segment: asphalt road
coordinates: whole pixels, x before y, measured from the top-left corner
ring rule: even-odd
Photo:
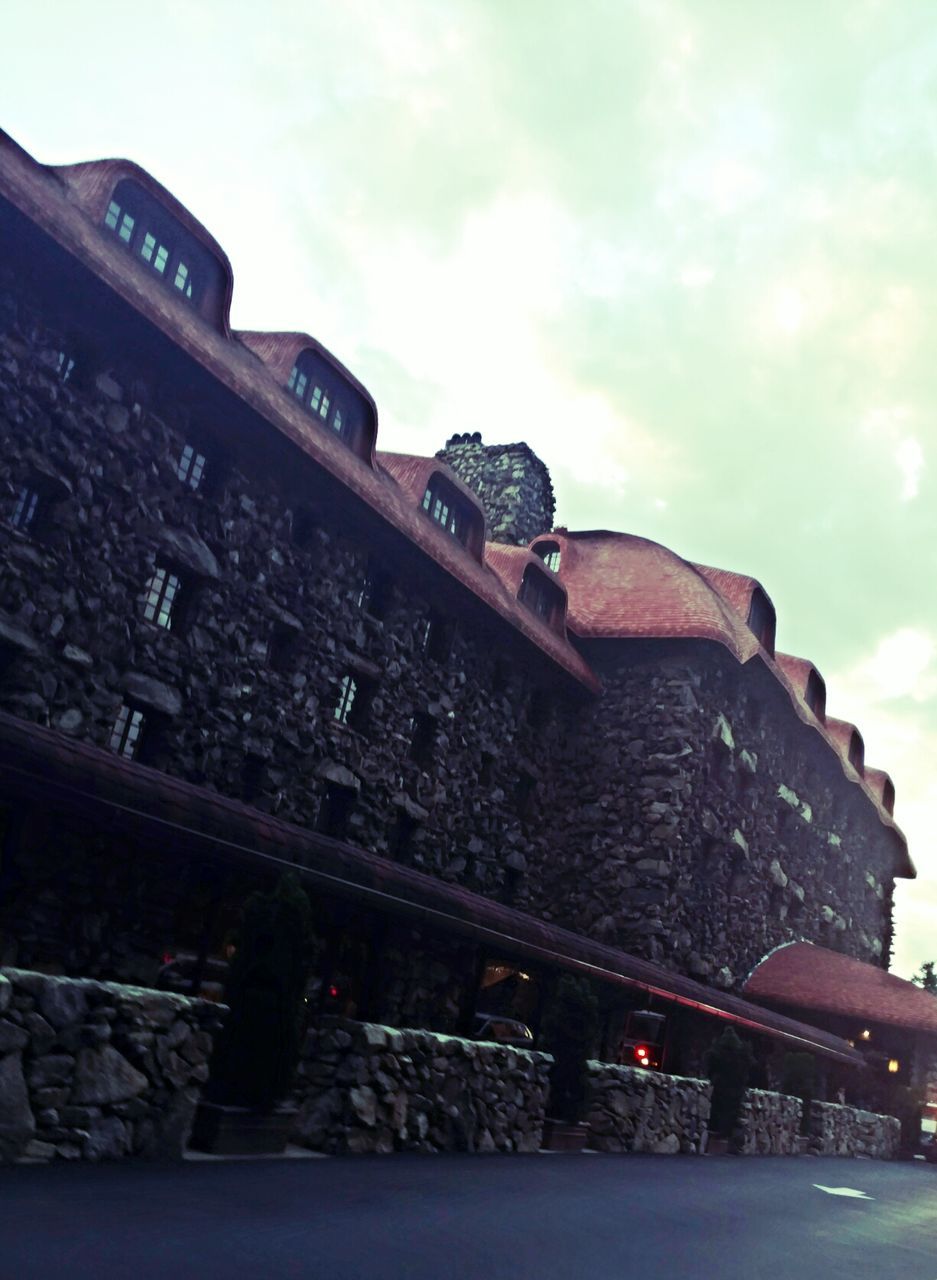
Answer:
[[[840,1280],[937,1280],[937,1166],[829,1159],[565,1155],[376,1157],[160,1165],[18,1166],[0,1170],[0,1277],[4,1280],[223,1280],[326,1277],[330,1280],[497,1280],[524,1277],[603,1280]],[[864,1192],[870,1199],[828,1194],[813,1184]]]

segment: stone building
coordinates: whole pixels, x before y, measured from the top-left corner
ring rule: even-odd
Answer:
[[[630,1016],[652,1004],[668,1012],[665,1052],[691,1066],[715,1018],[741,1023],[771,1045],[805,1044],[834,1062],[857,1060],[845,1040],[749,1002],[739,993],[746,976],[773,947],[802,938],[879,967],[888,966],[894,877],[914,875],[886,774],[865,767],[859,731],[825,718],[823,679],[810,662],[775,653],[772,602],[754,579],[687,563],[665,548],[629,534],[554,530],[550,473],[525,445],[491,446],[458,436],[434,459],[377,451],[378,410],[366,388],[311,334],[231,331],[231,265],[217,242],[166,189],[126,160],[45,168],[0,134],[0,803],[0,963],[150,984],[183,954],[197,986],[216,974],[246,892],[292,866],[314,897],[321,946],[312,1000],[319,1008],[406,1026],[469,1031],[478,1008],[512,1012],[535,1027],[550,985],[564,968],[590,973],[601,990],[608,1054]]]

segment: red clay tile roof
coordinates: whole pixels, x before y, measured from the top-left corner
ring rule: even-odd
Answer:
[[[720,594],[696,568],[662,545],[633,535],[602,530],[575,532],[562,529],[535,539],[530,548],[542,543],[557,543],[561,554],[558,578],[567,591],[569,601],[568,622],[571,631],[584,638],[680,638],[711,639],[724,645],[743,663],[760,650],[757,639]]]
[[[743,987],[746,997],[855,1018],[860,1022],[875,1022],[915,1029],[937,1035],[937,998],[912,983],[876,967],[807,942],[795,942],[781,947],[768,955],[752,972]]]
[[[347,367],[342,364],[327,348],[312,336],[301,332],[265,332],[240,330],[235,332],[234,337],[250,349],[263,362],[284,390],[297,358],[303,350],[312,350],[336,370],[338,374],[362,396],[371,410],[372,420],[367,426],[367,444],[363,451],[373,464],[376,444],[378,413],[376,402],[368,390]]]
[[[889,813],[893,813],[895,800],[895,790],[893,781],[886,771],[874,768],[866,767],[864,775],[864,781],[867,787],[880,801],[882,805]]]
[[[799,697],[805,701],[805,696],[808,683],[812,674],[816,676],[825,690],[825,682],[820,673],[813,663],[808,660],[787,654],[775,652],[775,661]]]
[[[0,789],[40,798],[45,805],[77,814],[89,806],[107,812],[110,829],[116,833],[154,837],[190,854],[212,852],[276,869],[291,868],[325,891],[348,897],[508,950],[637,988],[849,1064],[860,1065],[863,1060],[841,1038],[638,958],[391,860],[258,812],[246,805],[64,735],[0,712]]]
[[[857,739],[861,754],[860,759],[864,753],[864,745],[861,735],[855,725],[835,718],[827,717],[825,724],[827,735],[835,745],[842,758],[847,771],[853,773],[857,777],[863,777],[850,761],[849,754],[853,744]]]
[[[848,761],[849,734],[844,747],[838,720],[820,723],[802,697],[813,664],[781,654],[778,661],[764,650],[746,623],[752,592],[763,589],[755,578],[691,564],[657,543],[636,536],[607,531],[573,532],[561,528],[533,540],[531,549],[546,543],[558,545],[561,555],[558,578],[568,591],[567,631],[584,638],[677,638],[717,640],[742,663],[758,657],[787,691],[798,717],[826,741],[839,759],[845,775],[861,788],[874,806],[880,821],[894,832],[897,843],[896,874],[910,878],[917,876],[903,835],[883,802],[881,789],[869,786]]]
[[[747,623],[752,597],[755,591],[761,591],[770,604],[770,598],[762,585],[755,579],[749,576],[696,563],[692,566],[706,579],[733,608],[743,621]]]
[[[89,268],[97,278],[154,325],[208,373],[342,485],[352,491],[421,550],[581,684],[597,693],[598,681],[578,652],[504,591],[497,579],[420,513],[387,474],[377,471],[330,433],[321,431],[298,402],[283,393],[282,386],[251,348],[211,324],[174,291],[160,287],[113,238],[103,233],[57,170],[40,165],[0,129],[0,193],[55,242]],[[436,469],[445,467],[436,459]]]

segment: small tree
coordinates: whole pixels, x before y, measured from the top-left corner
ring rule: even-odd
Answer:
[[[781,1091],[786,1094],[800,1098],[803,1104],[801,1123],[801,1133],[807,1133],[809,1125],[810,1106],[815,1097],[816,1081],[816,1064],[812,1054],[805,1052],[800,1053],[790,1052],[785,1054],[783,1061]]]
[[[593,1050],[598,1031],[598,1003],[588,981],[565,973],[558,982],[554,999],[544,1020],[543,1033],[544,1047],[555,1057],[550,1079],[550,1112],[559,1119],[574,1124],[579,1121],[584,1107],[588,1085],[587,1062]]]
[[[911,981],[920,986],[926,991],[937,996],[937,973],[935,969],[937,962],[931,961],[923,963],[917,973],[913,975]]]
[[[230,1010],[213,1059],[208,1097],[214,1102],[247,1107],[260,1111],[269,1110],[288,1093],[299,1055],[304,993],[311,965],[312,917],[310,902],[295,873],[284,875],[272,892],[252,894],[245,904],[235,952],[224,994]]]
[[[732,1027],[727,1027],[715,1041],[706,1055],[705,1068],[713,1087],[710,1127],[720,1136],[731,1137],[737,1126],[744,1095],[754,1058],[752,1047],[748,1042],[742,1041]]]

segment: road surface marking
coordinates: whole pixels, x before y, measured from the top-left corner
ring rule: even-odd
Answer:
[[[832,1187],[819,1184],[812,1184],[818,1189],[831,1195],[870,1200],[875,1199],[863,1191],[847,1187]]]

